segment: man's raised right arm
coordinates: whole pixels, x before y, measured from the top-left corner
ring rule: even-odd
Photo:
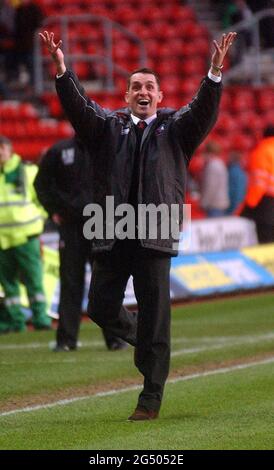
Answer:
[[[105,112],[96,102],[92,101],[86,96],[84,88],[80,84],[75,74],[66,68],[64,55],[61,49],[62,41],[55,42],[54,38],[54,34],[46,31],[39,34],[48,50],[56,66],[56,90],[61,103],[67,117],[78,135],[88,144],[101,137],[104,129],[106,116]]]

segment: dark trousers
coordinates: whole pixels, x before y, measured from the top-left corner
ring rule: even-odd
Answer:
[[[88,314],[99,326],[106,328],[114,334],[136,347],[135,356],[135,364],[144,377],[144,387],[139,397],[138,404],[148,409],[159,410],[161,403],[164,386],[169,371],[170,355],[170,257],[158,252],[142,248],[138,240],[125,240],[116,242],[112,250],[95,256],[92,279],[90,288]],[[133,284],[138,306],[138,316],[121,309],[127,282],[131,274],[133,278]]]
[[[257,232],[259,243],[273,243],[274,241],[274,225],[266,224],[262,223],[258,221],[256,224]]]
[[[91,244],[83,237],[82,230],[82,224],[71,223],[64,224],[59,227],[60,237],[59,247],[60,265],[60,288],[59,317],[56,338],[58,345],[67,345],[72,348],[76,347],[79,331],[82,313],[82,304],[85,284],[86,262],[92,263]],[[103,330],[104,339],[108,348],[112,346],[112,342],[118,340],[110,332]]]

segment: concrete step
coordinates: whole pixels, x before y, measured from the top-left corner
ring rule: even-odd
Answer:
[[[194,10],[199,21],[207,26],[212,35],[216,35],[221,29],[221,27],[220,22],[218,18],[217,13],[212,7],[212,5],[209,0],[190,0],[189,3],[192,7]]]

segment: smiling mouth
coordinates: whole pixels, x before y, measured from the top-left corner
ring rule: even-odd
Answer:
[[[142,99],[138,101],[138,105],[142,106],[146,106],[149,105],[150,102],[148,101],[150,100]]]

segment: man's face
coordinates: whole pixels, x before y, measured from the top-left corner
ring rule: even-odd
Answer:
[[[11,156],[11,146],[8,144],[4,143],[0,143],[0,164],[4,164],[7,160],[8,161]]]
[[[125,99],[132,113],[136,116],[143,120],[148,118],[156,113],[158,104],[162,101],[163,95],[159,88],[157,83],[156,78],[153,74],[140,73],[136,73],[131,76],[129,88],[125,95]]]

